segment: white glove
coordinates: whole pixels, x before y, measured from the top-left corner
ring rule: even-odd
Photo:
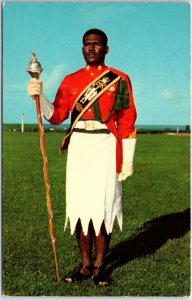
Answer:
[[[133,165],[128,163],[122,163],[122,168],[121,173],[119,173],[118,177],[118,181],[122,181],[126,180],[129,176],[132,176],[133,172]]]
[[[43,84],[41,80],[34,78],[32,78],[29,82],[27,87],[28,93],[34,100],[36,98],[33,96],[37,95],[41,95],[43,90]]]
[[[54,110],[53,104],[48,101],[48,100],[43,93],[43,85],[42,81],[38,79],[32,78],[29,82],[27,87],[28,93],[35,101],[35,95],[39,95],[40,101],[41,110],[45,118],[48,120],[52,117]]]
[[[123,158],[122,169],[118,176],[118,181],[122,181],[127,179],[130,175],[131,177],[133,173],[133,161],[135,149],[136,143],[136,138],[127,138],[129,139],[124,139],[122,140],[123,146]]]

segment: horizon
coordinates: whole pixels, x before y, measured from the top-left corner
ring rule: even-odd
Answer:
[[[138,127],[142,127],[140,126],[145,127],[187,127],[187,126],[191,127],[191,124],[159,124],[161,125],[153,124],[136,124],[135,126],[136,128]],[[48,123],[42,125],[45,127],[59,127],[70,126],[70,123],[63,123],[59,125],[55,125]],[[21,122],[19,123],[4,123],[1,125],[20,125],[23,123]],[[24,125],[37,125],[38,127],[38,123],[24,123]]]

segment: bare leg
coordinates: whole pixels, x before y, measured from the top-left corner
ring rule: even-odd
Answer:
[[[95,244],[96,258],[94,265],[93,276],[93,280],[96,285],[103,286],[107,286],[109,283],[110,282],[106,275],[105,268],[105,257],[109,246],[111,235],[112,234],[107,234],[104,223],[103,223],[101,227],[101,228],[100,232],[98,236],[96,236]]]
[[[93,271],[92,264],[92,255],[93,235],[94,231],[93,230],[92,222],[90,222],[88,232],[89,233],[85,236],[83,232],[82,227],[80,220],[79,220],[76,227],[76,231],[77,239],[80,251],[82,262],[82,263],[79,269],[71,274],[67,275],[64,279],[64,282],[69,283],[80,281],[87,279],[92,276]]]
[[[103,223],[101,227],[101,229],[99,235],[95,237],[95,244],[96,260],[94,265],[98,267],[100,266],[104,266],[105,262],[105,257],[108,250],[111,237],[111,234],[107,234],[104,223]]]
[[[77,239],[79,247],[83,266],[90,267],[92,264],[92,255],[93,237],[94,234],[92,222],[91,220],[89,226],[88,230],[88,234],[85,236],[83,232],[82,227],[80,220],[79,220],[76,227],[76,231]],[[81,271],[79,271],[85,275],[86,275],[91,271],[87,269],[82,267]]]

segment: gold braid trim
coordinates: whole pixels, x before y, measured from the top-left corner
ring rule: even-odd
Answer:
[[[127,137],[131,139],[133,138],[136,138],[137,136],[137,129],[135,128],[133,132]]]

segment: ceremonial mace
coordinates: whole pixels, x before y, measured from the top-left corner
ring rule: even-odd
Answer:
[[[44,129],[42,121],[40,104],[40,100],[39,95],[35,95],[36,107],[38,121],[38,125],[40,138],[40,146],[42,155],[43,163],[43,169],[44,177],[46,192],[47,207],[48,211],[49,225],[50,234],[52,245],[53,252],[54,256],[54,262],[57,281],[59,282],[60,278],[59,279],[59,274],[58,267],[56,250],[55,241],[54,227],[53,220],[53,215],[51,199],[50,191],[50,187],[48,171],[48,166],[47,159],[45,142],[44,137]],[[43,70],[40,63],[37,60],[35,53],[32,53],[32,58],[28,66],[27,72],[31,75],[32,79],[33,78],[39,79],[40,75]]]

